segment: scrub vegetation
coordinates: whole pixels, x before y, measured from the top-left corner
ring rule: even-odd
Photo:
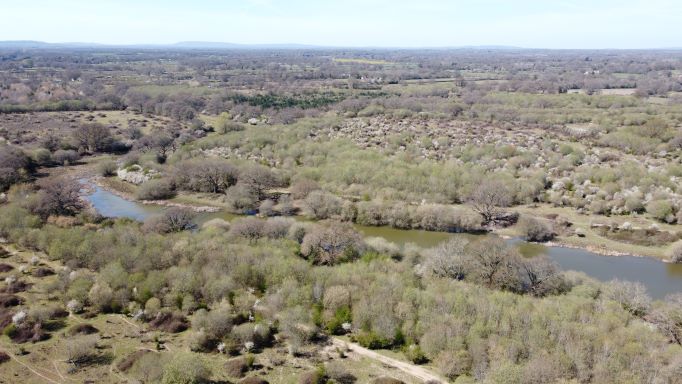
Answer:
[[[180,383],[419,383],[429,380],[460,383],[679,383],[682,376],[682,293],[652,301],[641,284],[627,281],[598,282],[579,272],[562,271],[543,255],[527,258],[497,234],[538,242],[613,244],[616,252],[643,251],[671,262],[682,262],[682,54],[672,51],[350,50],[159,51],[155,50],[6,50],[0,51],[0,299],[0,376],[18,381],[78,382],[96,377],[103,382]],[[82,196],[95,184],[128,198],[166,207],[143,222],[101,217]],[[458,236],[429,249],[365,237],[352,224],[483,235]],[[194,215],[206,210],[234,213],[230,220],[216,218],[197,225]]]

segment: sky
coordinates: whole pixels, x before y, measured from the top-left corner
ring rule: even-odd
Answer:
[[[34,0],[28,1],[0,0],[0,40],[35,40],[49,42],[84,42],[110,44],[166,44],[184,41],[225,42],[248,44],[304,44],[349,47],[446,47],[498,45],[532,48],[618,48],[622,49],[682,47],[682,0],[420,0],[414,1],[392,0],[289,0],[285,1],[267,0]]]

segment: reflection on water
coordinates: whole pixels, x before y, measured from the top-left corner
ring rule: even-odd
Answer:
[[[542,255],[546,255],[550,252],[550,248],[546,247],[545,245],[534,243],[529,243],[524,241],[514,240],[510,240],[510,242],[514,243],[523,257],[530,258]]]
[[[412,243],[424,248],[433,246],[455,235],[442,232],[434,232],[419,230],[403,230],[385,226],[379,227],[355,225],[356,230],[362,233],[366,237],[381,237],[402,247],[403,246],[408,243]]]
[[[668,276],[678,279],[682,279],[682,264],[678,263],[678,264],[667,263],[669,264],[666,264],[666,269]]]
[[[97,186],[94,192],[85,197],[101,215],[107,217],[124,217],[140,221],[152,215],[162,213],[163,207],[156,205],[147,205],[127,200],[120,197]]]
[[[603,256],[585,250],[556,247],[549,247],[539,244],[527,243],[519,239],[510,239],[509,243],[516,246],[524,257],[534,257],[545,254],[563,269],[581,271],[601,281],[617,279],[641,282],[646,286],[650,295],[655,298],[661,298],[670,293],[682,292],[682,264],[667,264],[654,259],[628,256]],[[99,213],[108,217],[126,217],[142,221],[148,216],[161,213],[165,208],[154,205],[146,205],[126,200],[98,187],[94,192],[86,197]],[[453,236],[464,236],[475,238],[482,235],[455,234],[417,230],[402,230],[389,227],[371,227],[355,225],[356,229],[368,237],[380,237],[402,246],[408,243],[413,243],[421,247],[431,247]],[[229,221],[238,216],[224,212],[199,213],[194,221],[200,225],[209,220],[219,218]]]

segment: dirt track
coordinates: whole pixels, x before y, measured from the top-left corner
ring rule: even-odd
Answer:
[[[376,352],[363,347],[357,344],[345,341],[337,338],[332,339],[334,345],[342,349],[348,348],[352,352],[371,359],[376,360],[382,363],[400,370],[414,377],[424,381],[433,381],[442,383],[446,383],[449,381],[439,375],[423,367],[382,355]]]

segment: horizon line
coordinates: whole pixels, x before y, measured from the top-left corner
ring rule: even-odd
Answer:
[[[412,50],[437,50],[460,49],[520,50],[593,51],[609,51],[682,50],[682,47],[648,47],[618,48],[609,47],[597,48],[581,48],[571,47],[559,48],[537,47],[525,47],[512,45],[494,44],[469,45],[409,46],[370,45],[366,46],[356,45],[326,45],[299,43],[240,43],[216,41],[181,41],[169,43],[109,43],[87,42],[53,42],[25,39],[27,40],[0,40],[0,48],[5,48],[13,45],[17,48],[41,48],[38,46],[69,48],[126,48],[149,49],[169,48],[192,49],[269,49],[277,48],[282,49],[339,49]]]

